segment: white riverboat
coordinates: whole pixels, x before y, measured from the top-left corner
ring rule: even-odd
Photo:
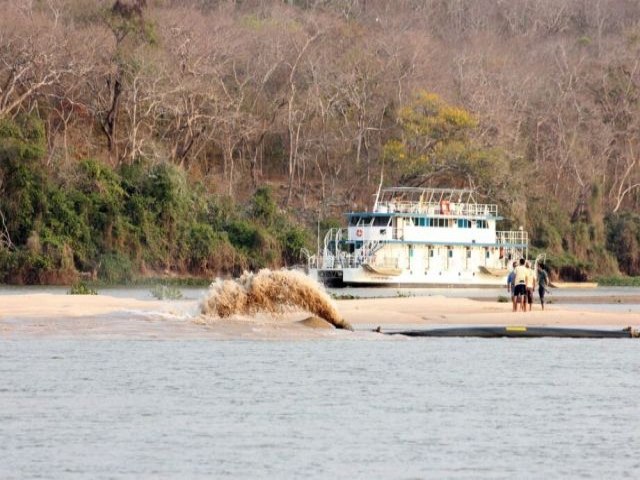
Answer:
[[[497,205],[476,203],[473,190],[432,188],[396,187],[378,190],[372,211],[347,213],[348,228],[332,229],[326,234],[321,251],[308,256],[308,274],[317,280],[333,286],[349,285],[358,286],[385,285],[390,286],[481,286],[504,285],[511,261],[528,257],[528,233],[522,230],[510,231],[496,231],[496,223],[500,220]]]

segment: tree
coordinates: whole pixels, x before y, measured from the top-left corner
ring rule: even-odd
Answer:
[[[149,44],[155,42],[152,24],[145,19],[144,14],[147,5],[146,0],[135,0],[131,3],[124,1],[116,0],[112,7],[103,14],[104,22],[112,33],[115,44],[112,56],[112,64],[105,74],[105,79],[107,90],[99,99],[97,114],[101,128],[107,140],[108,149],[113,158],[120,162],[121,157],[118,147],[119,142],[118,133],[119,116],[123,95],[130,81],[135,77],[135,64],[132,55],[139,46],[145,43]],[[101,87],[98,92],[102,93]]]
[[[40,96],[45,96],[48,88],[63,82],[64,77],[72,71],[73,59],[68,56],[67,51],[69,46],[67,37],[61,26],[51,26],[46,15],[28,8],[24,9],[13,3],[5,3],[3,7],[3,14],[0,19],[0,119],[31,110]]]
[[[445,172],[451,176],[459,176],[464,173],[466,161],[470,159],[472,152],[469,140],[470,131],[477,126],[477,122],[467,111],[447,105],[438,95],[421,90],[412,102],[400,109],[398,113],[398,122],[400,129],[400,138],[389,141],[385,146],[385,157],[395,166],[400,168],[402,182],[423,183]]]

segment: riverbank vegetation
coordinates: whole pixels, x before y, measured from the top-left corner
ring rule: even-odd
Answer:
[[[278,210],[268,187],[259,188],[244,207],[226,197],[207,194],[200,183],[187,180],[184,170],[168,162],[148,163],[142,160],[113,167],[92,159],[79,160],[54,171],[41,162],[46,142],[40,120],[32,116],[19,116],[14,120],[3,120],[0,124],[0,171],[3,181],[2,213],[6,244],[0,251],[0,269],[3,281],[11,283],[68,283],[78,278],[104,284],[131,283],[134,277],[163,274],[169,276],[208,276],[297,263],[301,249],[308,241],[306,232]]]
[[[13,283],[140,282],[147,278],[202,278],[299,263],[304,248],[315,251],[317,231],[340,222],[342,211],[369,207],[382,171],[386,184],[472,187],[479,201],[498,204],[510,227],[528,230],[535,251],[546,251],[553,275],[569,280],[640,275],[640,12],[637,2],[622,0],[583,1],[515,0],[504,4],[485,0],[394,2],[376,1],[265,1],[50,0],[35,2],[5,0],[0,21],[0,281]]]

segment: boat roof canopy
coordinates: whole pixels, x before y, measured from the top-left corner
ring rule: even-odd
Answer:
[[[496,218],[498,214],[497,204],[478,204],[474,198],[475,190],[469,189],[419,187],[393,187],[382,189],[376,196],[372,211],[375,213],[392,214],[406,214],[452,215],[471,217],[485,217]]]
[[[440,188],[424,187],[391,187],[382,190],[378,199],[378,203],[386,203],[394,201],[428,204],[447,202],[465,204],[475,204],[474,194],[474,190],[468,189]]]

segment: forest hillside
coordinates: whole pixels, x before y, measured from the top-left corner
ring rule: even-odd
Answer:
[[[474,188],[478,201],[497,204],[511,226],[529,231],[534,253],[546,252],[555,276],[582,281],[600,276],[640,275],[640,4],[635,0],[397,0],[243,0],[0,0],[0,281],[15,283],[66,283],[82,278],[121,282],[145,275],[212,275],[299,263],[302,248],[315,250],[317,230],[341,223],[343,211],[369,207],[383,171],[385,185],[424,185]]]

